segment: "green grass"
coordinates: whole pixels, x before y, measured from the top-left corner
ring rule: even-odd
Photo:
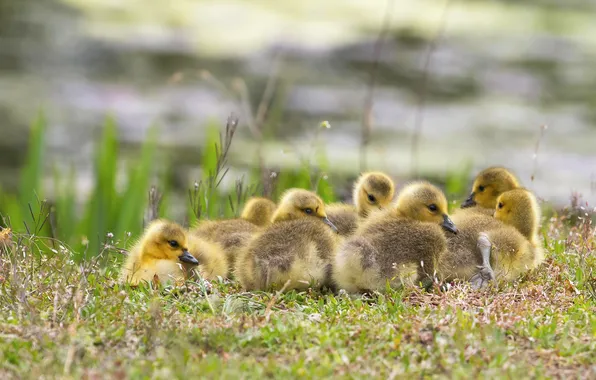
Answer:
[[[577,224],[569,235],[562,218],[555,218],[545,226],[545,243],[548,249],[547,260],[538,270],[525,276],[518,282],[475,291],[465,284],[455,284],[449,291],[410,289],[395,290],[366,297],[352,297],[315,291],[283,294],[242,292],[236,282],[190,283],[180,289],[131,289],[116,282],[122,255],[106,247],[96,259],[78,263],[72,259],[77,255],[57,245],[52,255],[36,254],[54,245],[47,239],[16,234],[14,247],[3,247],[0,280],[0,374],[3,378],[76,378],[87,377],[178,378],[203,376],[211,378],[322,377],[362,378],[367,377],[525,378],[536,377],[588,378],[596,375],[593,354],[596,349],[596,296],[594,227],[586,221]]]

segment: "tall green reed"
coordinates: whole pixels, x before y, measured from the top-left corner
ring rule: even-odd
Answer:
[[[3,194],[2,201],[0,206],[4,211],[2,214],[3,224],[9,225],[17,231],[41,234],[43,230],[47,231],[49,227],[46,223],[48,215],[48,207],[46,202],[44,202],[43,193],[41,187],[42,169],[45,153],[45,140],[46,122],[44,114],[40,111],[30,128],[30,134],[25,164],[21,171],[19,182],[19,194]]]
[[[41,112],[31,127],[26,163],[22,171],[18,194],[4,194],[0,209],[4,226],[10,226],[17,233],[35,234],[58,239],[72,247],[83,256],[93,256],[102,250],[102,245],[108,233],[127,235],[138,235],[142,228],[143,214],[147,201],[146,195],[149,189],[156,149],[156,127],[151,128],[148,137],[142,146],[139,158],[129,162],[125,184],[120,190],[117,186],[120,160],[119,153],[120,147],[116,125],[113,119],[108,117],[105,122],[102,135],[95,148],[93,189],[88,199],[82,201],[82,208],[77,203],[76,179],[77,174],[74,168],[64,172],[55,167],[51,168],[54,188],[54,198],[49,202],[43,198],[46,193],[42,183],[48,168],[44,165],[47,122]]]

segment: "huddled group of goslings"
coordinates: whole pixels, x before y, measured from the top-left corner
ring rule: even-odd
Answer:
[[[491,167],[479,173],[475,179],[471,193],[459,209],[449,215],[447,199],[439,188],[425,181],[417,181],[405,185],[394,200],[395,185],[388,175],[378,172],[363,173],[354,185],[353,204],[325,204],[315,193],[302,189],[288,189],[277,204],[266,198],[251,198],[246,204],[240,218],[200,222],[188,230],[173,222],[162,220],[153,221],[132,249],[122,269],[121,280],[133,285],[158,279],[160,283],[179,284],[196,274],[205,279],[234,278],[247,290],[284,290],[328,287],[337,291],[342,289],[350,293],[382,292],[389,286],[419,285],[428,286],[458,279],[471,282],[473,287],[481,287],[495,279],[510,281],[539,266],[545,257],[538,237],[541,217],[539,205],[533,193],[521,187],[516,177],[505,168]]]

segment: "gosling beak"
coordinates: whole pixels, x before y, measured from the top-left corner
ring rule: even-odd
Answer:
[[[451,232],[455,234],[459,233],[455,225],[452,220],[447,216],[449,215],[444,214],[443,217],[443,222],[441,225],[442,227]]]
[[[178,257],[181,262],[190,264],[194,265],[198,265],[199,263],[197,259],[188,252],[188,250],[184,250],[180,256]]]
[[[476,205],[476,200],[475,202],[474,197],[475,193],[473,191],[468,198],[461,204],[461,208],[468,208]]]
[[[327,217],[323,217],[322,220],[325,224],[326,224],[336,233],[338,233],[338,229],[337,228]]]

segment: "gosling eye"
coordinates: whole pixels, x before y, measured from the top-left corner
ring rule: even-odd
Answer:
[[[437,208],[436,204],[432,204],[428,206],[428,209],[432,212],[436,212],[438,208]]]
[[[179,243],[175,240],[170,240],[169,242],[168,240],[168,245],[169,243],[170,247],[175,248],[173,249],[179,248]]]
[[[483,192],[485,189],[486,188],[482,185],[480,185],[479,187],[478,185],[478,190],[479,192]]]
[[[307,208],[303,210],[305,211],[304,212],[307,214],[312,214],[313,210],[311,208]]]
[[[368,194],[368,199],[371,203],[375,203],[376,201],[376,197],[374,195],[370,194]]]
[[[498,208],[501,209],[504,207],[503,203],[501,202],[498,203]]]

